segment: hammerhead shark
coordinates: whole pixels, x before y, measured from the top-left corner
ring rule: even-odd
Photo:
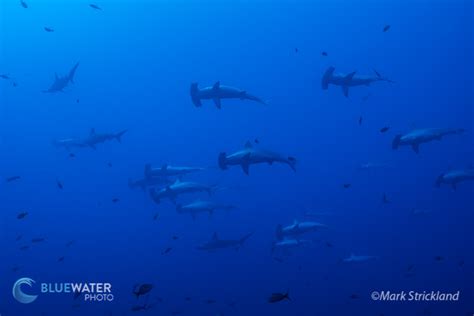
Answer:
[[[394,83],[393,81],[388,79],[384,77],[378,72],[374,70],[376,76],[356,76],[356,71],[346,74],[340,74],[334,73],[335,67],[330,66],[326,71],[323,76],[322,81],[322,89],[327,91],[329,84],[341,86],[344,96],[348,98],[349,92],[349,87],[361,86],[363,85],[368,86],[374,82],[383,81],[387,82]]]
[[[220,249],[230,248],[234,248],[238,250],[253,233],[249,233],[245,235],[239,239],[233,240],[227,240],[219,239],[217,233],[214,233],[210,241],[207,242],[197,247],[198,250],[212,251]]]
[[[52,93],[63,92],[65,88],[70,84],[68,83],[74,83],[74,79],[75,73],[79,65],[78,61],[69,72],[67,75],[60,77],[56,72],[55,75],[55,80],[49,89],[42,91],[45,93]]]
[[[212,99],[218,109],[221,109],[221,99],[233,99],[250,100],[255,101],[262,104],[266,104],[263,100],[246,92],[245,90],[241,90],[237,88],[228,86],[221,85],[218,80],[214,85],[200,89],[199,88],[197,83],[193,83],[190,89],[190,93],[193,104],[197,107],[201,107],[202,105],[201,100],[206,99]]]

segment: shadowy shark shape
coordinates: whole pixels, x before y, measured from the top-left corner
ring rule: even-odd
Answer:
[[[341,86],[344,96],[348,98],[349,92],[349,87],[362,86],[362,85],[369,86],[372,82],[383,81],[393,83],[395,82],[382,76],[374,69],[375,76],[357,76],[355,71],[348,74],[338,74],[334,73],[335,67],[330,66],[326,71],[323,76],[322,81],[322,89],[327,90],[330,84],[334,85]]]
[[[221,99],[233,99],[250,100],[255,101],[262,104],[266,104],[264,101],[257,97],[247,93],[245,90],[241,90],[237,88],[228,86],[220,85],[219,80],[211,87],[207,87],[200,89],[198,87],[198,83],[192,83],[191,86],[190,93],[193,104],[197,107],[201,107],[202,105],[201,100],[206,99],[212,99],[218,109],[221,109]]]
[[[290,156],[285,156],[269,151],[253,147],[253,145],[249,142],[245,143],[245,148],[232,154],[228,155],[224,152],[220,153],[218,158],[218,162],[219,166],[222,170],[226,170],[229,165],[241,165],[242,169],[245,174],[249,175],[249,168],[250,164],[267,163],[271,165],[275,162],[283,163],[289,165],[292,170],[295,171],[296,159]]]
[[[207,212],[211,215],[217,210],[230,210],[235,208],[233,205],[221,204],[209,201],[198,200],[185,205],[179,204],[176,207],[176,212],[180,214],[189,213],[195,221],[197,214]]]
[[[411,146],[414,152],[418,154],[419,152],[419,144],[425,143],[435,140],[440,141],[444,136],[449,135],[454,135],[461,134],[465,132],[465,130],[461,128],[456,129],[450,128],[429,128],[425,129],[419,129],[411,131],[405,134],[400,134],[396,135],[392,143],[392,148],[396,149],[400,146],[406,145]]]
[[[440,187],[443,183],[447,184],[451,184],[453,190],[457,190],[457,184],[464,181],[474,180],[474,168],[470,168],[461,170],[453,170],[446,173],[441,174],[437,179],[435,183],[435,187]]]
[[[96,145],[100,143],[103,143],[107,141],[115,139],[116,140],[120,143],[121,143],[121,138],[127,131],[128,130],[124,130],[117,133],[106,133],[102,134],[96,133],[95,129],[93,127],[90,132],[89,136],[83,140],[81,142],[82,145],[90,147],[94,149],[96,149]]]
[[[201,245],[197,247],[198,250],[211,251],[222,249],[230,248],[234,248],[237,250],[242,246],[249,237],[253,235],[253,233],[249,233],[245,235],[241,238],[236,240],[227,240],[219,239],[217,233],[214,233],[210,241]]]
[[[67,75],[60,77],[56,72],[55,75],[55,80],[49,89],[42,91],[45,93],[52,93],[63,92],[65,88],[70,84],[68,83],[74,83],[74,79],[75,73],[79,65],[78,61],[69,72]]]

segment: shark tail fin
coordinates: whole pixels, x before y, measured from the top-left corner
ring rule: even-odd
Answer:
[[[243,98],[246,99],[254,101],[264,105],[267,105],[267,102],[256,96],[252,95],[249,94],[244,91],[242,94]]]
[[[383,81],[385,81],[391,83],[395,83],[394,81],[387,78],[381,75],[377,70],[373,69],[374,72],[378,80]]]
[[[74,78],[76,70],[79,65],[79,63],[78,61],[70,71],[68,75],[68,78],[70,82],[74,84]]]
[[[223,170],[226,170],[227,168],[227,161],[226,154],[225,152],[221,152],[218,157],[218,163],[219,167]]]
[[[327,90],[330,82],[331,82],[332,78],[333,78],[333,74],[335,70],[335,67],[332,66],[328,68],[324,74],[322,80],[322,88],[323,90]]]
[[[283,228],[281,224],[278,224],[276,228],[276,231],[275,232],[277,240],[282,240],[284,236],[283,235]]]
[[[290,156],[287,158],[287,162],[288,164],[295,173],[296,171],[296,167],[295,167],[297,162],[296,158],[295,158],[291,156]]]
[[[436,180],[435,182],[435,186],[438,187],[440,187],[442,182],[443,182],[444,173],[440,175],[439,175]]]
[[[121,137],[129,130],[124,130],[120,132],[115,135],[115,137],[120,144],[121,142]]]
[[[285,293],[284,298],[290,301],[292,301],[289,295],[289,290]]]
[[[190,93],[193,104],[197,107],[201,107],[202,105],[201,100],[199,97],[199,92],[198,83],[192,83],[190,89]]]
[[[398,147],[399,147],[402,135],[401,134],[397,134],[399,135],[396,135],[392,142],[392,149],[398,149]]]

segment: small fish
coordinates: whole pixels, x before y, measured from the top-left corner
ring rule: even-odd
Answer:
[[[26,245],[21,247],[20,246],[20,250],[25,251],[29,249],[30,247]]]
[[[274,257],[273,259],[278,262],[281,263],[285,262],[284,261],[283,259],[278,257]]]
[[[415,266],[414,264],[410,264],[406,269],[406,272],[409,272],[413,270]]]
[[[49,27],[44,27],[44,30],[47,32],[54,32],[54,29]]]
[[[74,292],[74,296],[73,294],[74,299],[76,299],[80,297],[82,293],[79,291]]]
[[[179,237],[175,235],[173,235],[172,238],[172,240],[176,240],[180,238]]]
[[[298,53],[299,52],[298,48],[295,48],[295,53]]]
[[[391,27],[390,25],[386,25],[385,27],[384,25],[383,32],[387,32]]]
[[[144,284],[139,284],[135,285],[133,292],[133,293],[137,298],[138,300],[139,296],[144,295],[148,293],[153,289],[153,285],[151,284],[146,283]]]
[[[288,292],[286,293],[272,293],[270,297],[268,298],[268,302],[271,303],[276,303],[284,300],[288,300],[291,301],[290,297]]]
[[[21,219],[20,220],[25,218],[28,214],[28,212],[21,212],[17,215],[17,219]]]
[[[61,182],[58,180],[56,180],[56,185],[57,183],[58,188],[62,190],[63,189],[63,185],[62,182]]]
[[[389,204],[390,202],[388,199],[387,195],[384,193],[383,195],[383,199],[382,200],[383,204]]]
[[[13,87],[17,87],[18,85],[18,83],[17,82],[13,82],[12,85]]]
[[[326,246],[330,248],[334,247],[333,246],[333,244],[329,242],[326,242]]]
[[[7,178],[6,177],[6,182],[10,183],[11,182],[16,181],[22,178],[20,177],[22,176],[12,176]]]
[[[60,256],[62,257],[59,257],[57,261],[60,262],[64,262],[65,257],[64,256]]]
[[[108,162],[107,165],[108,167],[112,167],[112,163],[110,162]]]
[[[172,249],[173,248],[169,247],[167,248],[163,251],[162,252],[161,254],[164,255],[170,253]]]
[[[369,92],[368,94],[362,97],[362,101],[364,101],[364,102],[368,100],[371,95]]]
[[[189,301],[188,302],[192,300],[191,297],[185,297],[185,301]]]
[[[327,57],[328,55],[329,54],[325,51],[324,50],[321,54],[322,56]]]
[[[261,143],[260,142],[258,138],[255,138],[254,142],[257,144]]]
[[[346,189],[350,188],[351,186],[351,184],[349,183],[345,183],[344,185],[343,183],[343,188]]]
[[[157,213],[153,216],[153,220],[156,221],[158,219],[159,215],[159,213]]]
[[[113,197],[112,202],[115,203],[119,202],[119,198],[114,198]]]
[[[462,259],[458,262],[458,266],[461,267],[463,267],[465,263],[466,262]]]
[[[9,75],[5,74],[0,74],[0,78],[2,79],[9,80],[11,79]]]
[[[360,115],[358,122],[360,127],[361,124],[362,126],[363,119],[362,115],[361,117]]]
[[[27,7],[28,9],[28,5],[25,1],[21,0],[20,3],[22,7],[26,9]]]
[[[77,156],[73,153],[70,153],[69,156],[69,158],[74,158]]]
[[[443,261],[444,259],[444,257],[440,256],[436,256],[435,255],[434,260],[439,261]]]
[[[94,4],[89,4],[90,7],[96,10],[102,10],[98,5]]]
[[[38,238],[34,238],[30,241],[33,243],[38,243],[43,242],[47,239],[40,237]]]
[[[205,300],[205,303],[208,304],[213,304],[217,302],[216,300],[212,299],[209,299]]]
[[[69,241],[64,245],[67,247],[73,246],[72,245],[76,242],[73,240]]]
[[[359,295],[355,294],[351,294],[350,297],[352,299],[358,299],[361,297]]]
[[[80,103],[80,99],[76,99],[76,103]]]
[[[15,266],[11,269],[13,273],[14,272],[18,272],[20,269],[20,267],[19,266]]]
[[[21,240],[23,236],[22,235],[18,235],[16,238],[16,241],[20,241]]]
[[[380,129],[380,133],[384,133],[388,131],[390,127],[386,126],[387,127],[384,127]]]

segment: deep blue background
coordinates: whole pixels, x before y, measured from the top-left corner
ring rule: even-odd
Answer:
[[[276,1],[128,1],[100,0],[101,12],[90,9],[87,1],[30,0],[26,10],[15,0],[0,0],[0,73],[9,73],[19,85],[0,79],[0,311],[1,315],[129,315],[136,300],[131,293],[134,284],[148,281],[155,285],[151,297],[164,299],[147,314],[217,315],[471,315],[473,311],[473,266],[474,183],[462,183],[455,192],[446,186],[436,189],[432,183],[441,172],[474,164],[473,111],[473,1],[450,0]],[[210,167],[208,171],[188,178],[225,187],[213,199],[238,205],[238,209],[196,219],[175,213],[173,205],[166,201],[156,207],[145,193],[127,188],[127,178],[140,178],[146,163]],[[85,304],[73,309],[74,300],[66,295],[42,296],[31,305],[21,305],[11,297],[11,285],[24,275],[41,282],[111,281],[116,298],[113,304]],[[272,259],[270,249],[276,224],[302,219],[304,210],[332,211],[334,215],[317,219],[330,227],[327,231],[311,235],[313,245],[296,251],[281,264]],[[264,147],[297,157],[297,173],[282,165],[252,166],[247,177],[238,166],[226,171],[217,170],[217,153],[234,151],[256,137]],[[220,111],[208,100],[199,110],[190,103],[189,84],[195,80],[205,87],[217,81],[242,88],[268,101],[268,107],[248,101],[224,100]],[[323,72],[331,64],[339,71],[372,74],[372,67],[397,83],[380,83],[351,89],[347,100],[337,86],[323,92],[319,84]],[[372,290],[420,290],[461,291],[461,303],[382,303],[369,300]],[[463,127],[468,133],[421,146],[419,156],[406,146],[394,152],[390,144],[395,134],[423,127]],[[52,139],[87,135],[91,127],[102,133],[129,129],[121,144],[111,142],[94,149],[77,150],[75,160],[51,145]],[[241,250],[212,253],[199,252],[195,247],[209,239],[215,230],[223,238],[237,238],[252,230],[255,234]],[[59,95],[42,94],[54,78],[54,73],[64,74],[79,60],[75,84]],[[380,260],[351,266],[339,263],[352,252],[379,256]],[[270,293],[288,290],[293,301],[272,305],[265,302]],[[366,172],[357,169],[359,163],[389,163],[388,168]],[[36,236],[48,239],[25,252],[18,249]],[[3,178],[21,174],[21,181],[6,184]],[[19,222],[15,216],[24,209],[30,213],[27,219]],[[426,216],[413,216],[412,208],[429,210]],[[407,266],[414,264],[414,277],[404,277]],[[384,206],[381,201],[385,192],[392,203]],[[385,135],[378,132],[384,125],[392,127]],[[168,256],[160,255],[166,247],[174,248]],[[64,190],[57,189],[56,178],[64,183]],[[43,31],[44,25],[55,29],[54,34]],[[352,183],[351,189],[343,190],[342,183]],[[387,33],[381,31],[386,24],[393,25]],[[70,239],[77,242],[69,248],[64,247]],[[444,256],[443,262],[434,261],[434,256]],[[205,304],[206,299],[216,299],[216,304]],[[183,197],[187,202],[198,196]]]

